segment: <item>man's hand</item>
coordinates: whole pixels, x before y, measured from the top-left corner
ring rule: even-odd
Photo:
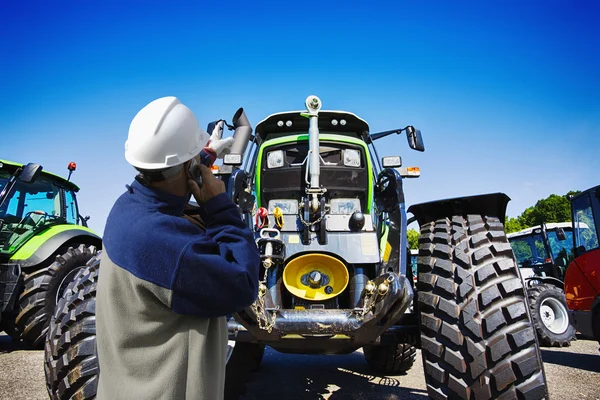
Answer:
[[[202,204],[221,193],[225,193],[225,187],[224,182],[215,177],[210,169],[204,165],[199,165],[201,171],[203,183],[201,189],[194,180],[189,179],[188,184],[191,192],[198,204]]]
[[[216,153],[217,158],[221,158],[228,153],[230,148],[234,141],[233,137],[222,139],[223,130],[224,126],[224,121],[219,121],[216,125],[211,134],[208,146],[211,149]]]

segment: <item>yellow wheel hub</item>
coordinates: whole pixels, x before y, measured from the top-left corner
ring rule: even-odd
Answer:
[[[307,254],[296,258],[289,262],[285,268],[283,274],[283,282],[288,291],[295,296],[306,300],[317,301],[321,301],[333,298],[343,292],[347,286],[349,281],[349,273],[344,263],[334,257],[322,254]]]

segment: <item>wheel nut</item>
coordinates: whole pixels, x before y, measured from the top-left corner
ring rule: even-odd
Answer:
[[[315,270],[309,273],[308,280],[311,287],[315,288],[319,287],[321,283],[322,277],[321,272]]]

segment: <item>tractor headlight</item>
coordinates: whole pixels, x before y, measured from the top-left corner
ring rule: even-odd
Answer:
[[[347,149],[345,150],[344,151],[344,164],[345,166],[356,167],[360,167],[361,162],[360,157],[360,153],[358,150],[352,149]]]
[[[278,168],[283,167],[284,163],[284,159],[283,152],[282,150],[276,150],[278,151],[273,151],[268,153],[267,156],[267,164],[268,168]]]

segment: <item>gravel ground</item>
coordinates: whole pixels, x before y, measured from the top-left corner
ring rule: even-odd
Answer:
[[[342,356],[315,356],[282,354],[268,349],[260,370],[249,384],[246,400],[266,399],[329,400],[367,400],[427,399],[420,354],[414,366],[406,375],[381,377],[370,374],[360,352]],[[600,400],[600,354],[597,341],[580,339],[567,348],[542,348],[551,399]],[[9,338],[0,334],[0,400],[42,400],[47,398],[43,368],[43,351],[22,350],[14,346]]]

